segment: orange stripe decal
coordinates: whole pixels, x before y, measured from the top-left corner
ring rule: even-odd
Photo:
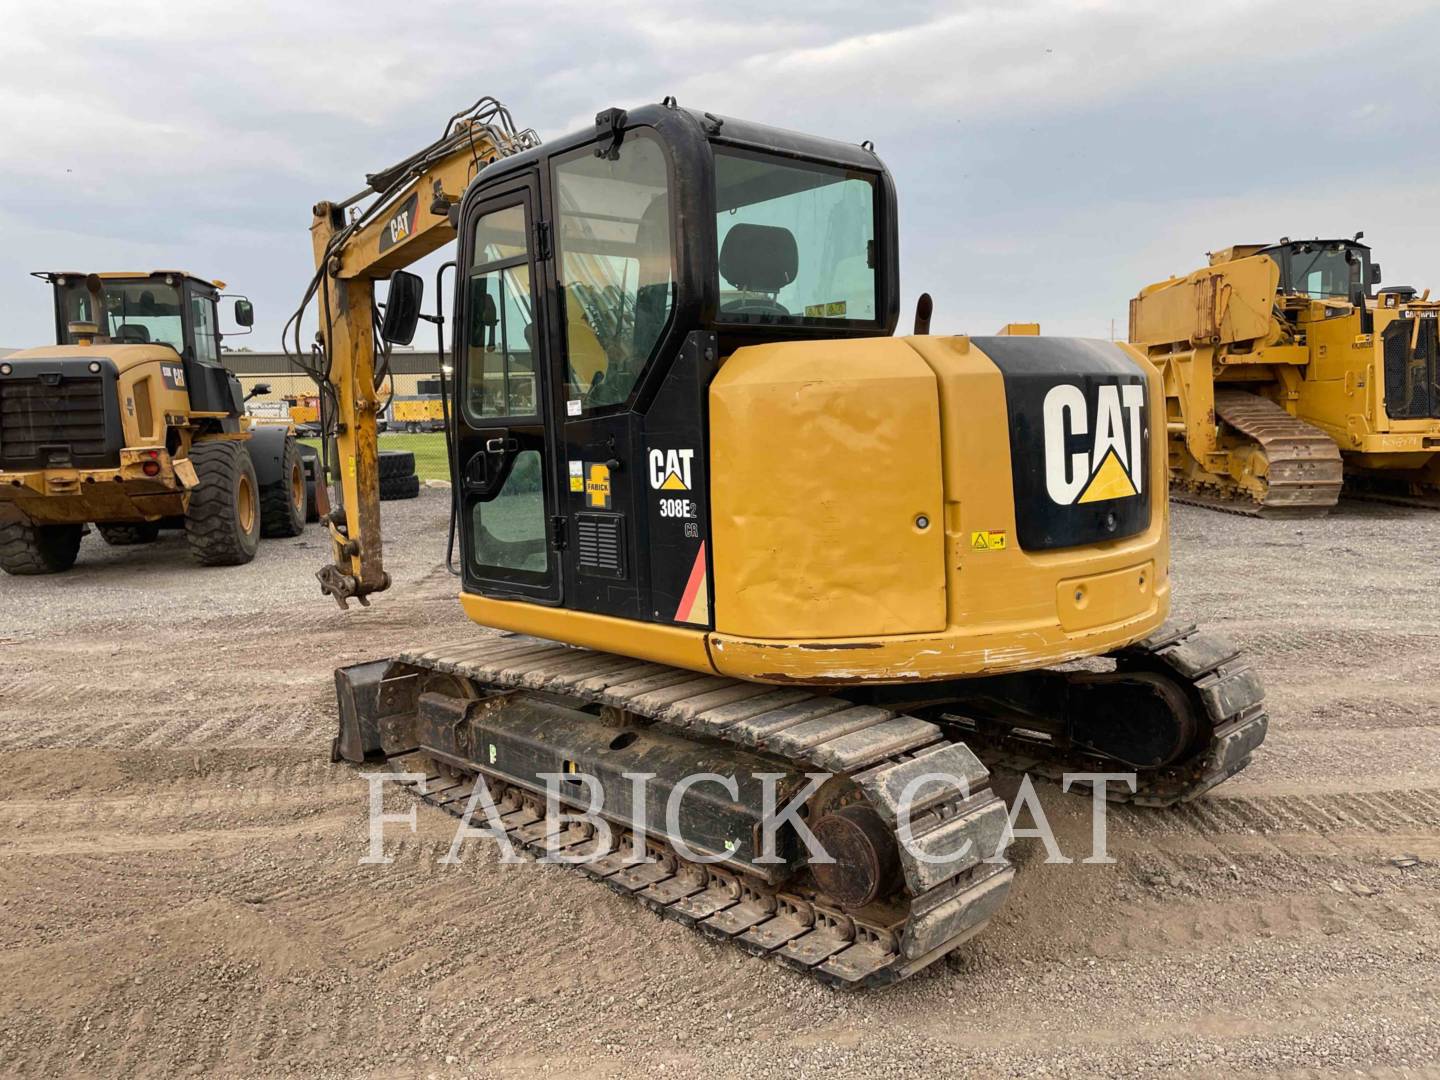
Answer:
[[[702,541],[686,585],[685,590],[675,614],[674,621],[681,622],[708,622],[708,596],[704,596],[706,581],[706,544]],[[696,618],[696,609],[699,605],[703,610],[703,617]],[[703,598],[706,603],[697,604]]]

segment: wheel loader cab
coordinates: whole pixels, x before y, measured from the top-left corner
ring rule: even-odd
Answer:
[[[182,360],[178,375],[169,374],[166,381],[187,390],[192,412],[235,418],[243,414],[243,398],[238,381],[221,365],[217,285],[180,272],[160,271],[147,274],[99,274],[55,273],[42,275],[53,283],[55,303],[56,339],[58,345],[167,345]],[[250,318],[248,301],[240,300],[235,307],[236,320],[247,326]]]
[[[1149,490],[1163,481],[1163,463],[1143,448],[1139,410],[1150,372],[1119,346],[1005,345],[1007,372],[964,339],[893,338],[899,301],[895,190],[890,175],[871,149],[662,105],[600,114],[594,129],[493,162],[469,185],[458,214],[456,453],[466,609],[481,622],[761,680],[934,677],[1034,662],[1051,651],[1093,651],[1097,635],[1132,641],[1159,623],[1165,611],[1164,516],[1151,513]],[[1110,502],[1022,512],[1017,530],[1009,431],[1023,436],[1037,421],[1044,389],[1073,371],[1071,472],[1094,451],[1081,411],[1114,402]],[[993,559],[959,580],[973,533],[995,545]],[[1069,501],[1089,504],[1098,490],[1087,467]],[[1023,400],[1036,416],[1007,415],[1004,378],[1012,378],[1010,404]],[[1033,461],[1015,469],[1016,492],[1034,489]],[[1039,575],[1020,545],[1049,562]],[[1043,456],[1038,430],[1024,450]],[[1069,545],[1066,560],[1040,550]]]

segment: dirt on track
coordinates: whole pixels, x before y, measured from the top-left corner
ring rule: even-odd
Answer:
[[[561,867],[497,864],[487,842],[472,843],[460,867],[440,865],[454,821],[422,806],[415,835],[390,827],[390,865],[367,865],[366,787],[352,768],[328,764],[334,666],[475,635],[455,604],[456,582],[442,567],[447,501],[432,491],[384,510],[394,587],[368,610],[343,613],[318,594],[311,574],[327,553],[313,526],[300,541],[267,541],[249,568],[194,570],[174,535],[148,547],[110,549],[88,536],[76,572],[57,578],[0,580],[0,1064],[6,1075],[645,1076],[1260,1075],[1421,1075],[1440,1065],[1440,700],[1438,517],[1350,501],[1322,522],[1265,522],[1181,507],[1173,511],[1177,613],[1245,642],[1267,679],[1272,718],[1269,741],[1249,771],[1193,805],[1171,811],[1112,810],[1109,866],[1047,864],[1039,841],[1017,841],[1018,876],[1008,904],[983,934],[922,975],[884,993],[839,993],[666,921]],[[1090,802],[1040,784],[1044,806],[1066,852],[1088,853]]]

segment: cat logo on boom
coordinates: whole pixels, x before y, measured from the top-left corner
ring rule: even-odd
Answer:
[[[411,195],[387,222],[379,238],[378,249],[381,253],[410,238],[414,230],[417,218],[418,193]]]
[[[1078,386],[1064,382],[1049,389],[1043,404],[1046,487],[1051,500],[1060,505],[1086,504],[1138,496],[1143,490],[1142,432],[1144,428],[1145,386],[1139,382],[1098,386],[1093,419],[1084,391]]]

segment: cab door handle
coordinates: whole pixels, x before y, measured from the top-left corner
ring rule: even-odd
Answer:
[[[514,438],[502,437],[493,437],[486,441],[485,448],[488,453],[496,454],[518,451],[518,442]]]

